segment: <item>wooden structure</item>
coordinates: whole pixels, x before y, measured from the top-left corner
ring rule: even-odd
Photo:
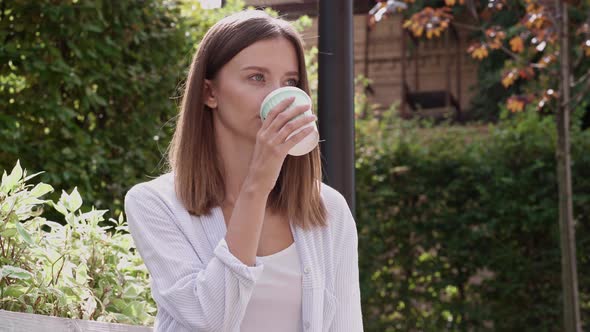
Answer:
[[[0,331],[5,332],[152,332],[153,328],[151,327],[109,323],[85,320],[71,319],[48,316],[0,310]]]
[[[401,100],[400,115],[405,118],[412,116],[407,112],[407,106],[422,117],[429,117],[437,119],[443,119],[450,116],[454,121],[462,121],[461,110],[461,39],[452,23],[444,33],[445,71],[445,86],[435,90],[422,90],[420,87],[420,79],[418,59],[419,59],[419,49],[418,44],[421,41],[401,26],[402,31],[401,56],[401,79],[402,83],[401,90],[402,102]],[[412,59],[414,62],[414,85],[413,89],[409,88],[406,71],[407,63],[406,48],[408,36],[414,45]],[[453,96],[451,84],[451,74],[453,62],[455,60],[456,92]],[[454,50],[451,48],[450,41],[451,36],[455,39],[456,45]]]
[[[470,34],[466,31],[451,28],[448,40],[445,36],[428,40],[415,40],[402,28],[403,20],[402,14],[392,14],[382,20],[370,31],[368,25],[368,12],[377,3],[373,0],[353,0],[354,26],[354,76],[362,75],[373,82],[366,91],[368,103],[376,105],[379,110],[385,110],[393,104],[398,104],[398,110],[404,117],[421,116],[440,118],[447,114],[460,121],[469,111],[470,100],[474,93],[471,88],[477,81],[478,62],[472,59],[465,49]],[[318,28],[318,0],[246,0],[246,4],[258,7],[271,7],[288,19],[295,19],[302,15],[310,15],[313,25],[302,33],[307,48],[317,46],[319,37]],[[432,105],[442,105],[433,108]]]

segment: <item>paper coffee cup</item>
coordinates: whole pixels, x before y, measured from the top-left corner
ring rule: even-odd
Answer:
[[[260,116],[263,121],[265,120],[269,112],[282,101],[290,97],[295,97],[295,99],[291,105],[284,110],[286,111],[299,105],[308,105],[311,107],[302,114],[297,116],[290,120],[290,122],[301,116],[313,114],[311,109],[312,101],[306,92],[296,87],[289,86],[277,89],[268,94],[262,102],[260,110]],[[295,156],[299,156],[307,154],[317,146],[319,139],[319,135],[315,121],[314,121],[295,131],[287,137],[287,140],[299,132],[307,127],[313,127],[315,130],[310,133],[301,141],[289,150],[288,154]]]

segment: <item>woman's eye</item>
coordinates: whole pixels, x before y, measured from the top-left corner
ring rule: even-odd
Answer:
[[[297,86],[299,82],[295,79],[291,79],[287,81],[291,83],[288,83],[288,85],[293,86]]]
[[[253,79],[255,81],[259,81],[259,82],[264,80],[264,76],[261,74],[255,74],[250,77],[250,79]]]

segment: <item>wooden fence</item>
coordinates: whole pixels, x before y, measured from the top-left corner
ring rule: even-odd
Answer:
[[[94,321],[62,318],[40,315],[0,310],[0,332],[151,332],[154,330],[150,327],[98,322]]]

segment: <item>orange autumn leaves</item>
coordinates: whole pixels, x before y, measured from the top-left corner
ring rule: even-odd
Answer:
[[[576,32],[576,35],[585,37],[586,38],[582,38],[582,42],[581,47],[583,52],[585,56],[590,57],[590,23],[586,22],[579,27]]]
[[[530,95],[514,95],[510,97],[509,97],[506,104],[508,109],[513,112],[519,112],[523,111],[526,105],[532,101],[533,97]]]
[[[486,40],[485,42],[478,41],[473,43],[468,47],[467,51],[472,57],[476,59],[481,60],[487,57],[489,53],[489,50],[494,50],[499,49],[503,47],[503,42],[506,38],[506,33],[498,26],[494,26],[485,30],[485,34]],[[524,46],[521,45],[517,45],[518,41],[513,42],[511,39],[511,46],[514,42],[516,47],[522,46],[524,50]]]
[[[476,43],[471,44],[468,49],[467,52],[471,54],[473,58],[480,60],[481,60],[487,57],[489,53],[488,52],[488,48],[487,44],[479,42],[474,42]]]
[[[514,112],[522,111],[528,105],[536,105],[538,109],[545,107],[550,101],[556,98],[557,93],[548,86],[550,81],[547,76],[551,67],[557,62],[559,49],[557,29],[551,1],[529,0],[524,0],[516,7],[513,2],[505,0],[488,0],[487,4],[480,2],[483,6],[478,6],[471,2],[463,0],[444,0],[444,5],[438,8],[426,6],[412,15],[404,22],[403,27],[408,30],[416,37],[430,39],[441,36],[453,23],[455,19],[453,15],[457,6],[465,5],[466,12],[473,14],[476,22],[480,22],[482,26],[470,25],[464,21],[455,24],[473,31],[481,31],[481,37],[471,43],[467,49],[467,53],[473,58],[481,61],[487,58],[494,50],[500,50],[512,58],[505,63],[505,69],[501,74],[500,79],[501,83],[505,88],[509,88],[521,80],[526,81],[539,81],[531,85],[523,85],[527,89],[535,92],[521,95],[514,95],[506,101],[507,108]],[[524,4],[524,10],[515,24],[504,28],[498,25],[489,25],[492,15],[496,12],[503,10],[512,10]],[[576,31],[576,39],[581,40],[581,44],[576,43],[582,57],[590,57],[590,17],[587,22],[582,24]],[[407,3],[411,0],[399,0]]]
[[[541,96],[539,97],[532,93],[521,95],[514,95],[509,98],[506,103],[508,110],[515,112],[519,112],[524,110],[525,106],[536,101],[537,109],[541,109],[547,105],[552,100],[557,99],[557,93],[552,89],[547,89],[543,91]],[[523,68],[512,68],[505,71],[502,75],[501,82],[504,87],[507,88],[514,84],[516,80],[520,79],[531,80],[535,77],[535,72],[533,67],[530,65]],[[556,61],[556,55],[551,54],[542,58],[537,64],[537,68],[543,68],[538,64],[543,63],[548,64]]]
[[[524,43],[523,39],[519,36],[514,36],[509,42],[511,50],[516,53],[520,53],[524,51]]]
[[[520,112],[524,110],[527,105],[531,103],[537,99],[534,94],[526,94],[522,95],[514,95],[508,98],[506,105],[508,109],[512,112]],[[547,89],[543,94],[536,104],[537,109],[541,109],[548,103],[552,100],[558,100],[558,93],[551,89]]]
[[[473,42],[466,51],[475,59],[482,60],[489,56],[490,51],[501,49],[510,51],[515,55],[521,54],[528,49],[538,52],[543,52],[547,47],[557,41],[557,32],[552,19],[550,9],[543,5],[548,2],[535,0],[524,0],[525,6],[525,12],[519,22],[510,29],[511,36],[507,36],[507,32],[498,25],[480,29],[483,33],[483,39]],[[466,0],[444,0],[445,6],[438,8],[427,6],[412,15],[402,26],[412,32],[414,36],[419,37],[424,36],[428,39],[441,36],[444,31],[448,29],[453,19],[452,7],[466,4]],[[505,0],[488,0],[486,5],[479,14],[481,19],[485,19],[492,12],[504,10],[510,4]],[[586,22],[579,27],[576,34],[585,36],[580,46],[584,55],[590,57],[590,23]],[[508,47],[504,47],[504,43],[507,37],[511,37],[508,41]],[[402,0],[406,3],[413,3],[415,0]]]
[[[514,84],[515,81],[519,79],[532,79],[535,74],[533,68],[529,67],[525,67],[520,69],[514,68],[508,70],[503,73],[501,81],[502,85],[507,88]],[[508,98],[506,105],[509,110],[513,112],[519,112],[524,110],[525,106],[534,100],[534,96],[530,94],[526,95],[514,95]]]
[[[458,0],[460,1],[452,0],[445,0],[445,5],[450,7],[456,5],[454,4],[458,4],[463,5],[464,4],[464,0]]]
[[[420,37],[424,34],[430,40],[433,36],[438,37],[448,28],[450,21],[453,17],[450,12],[450,8],[446,7],[438,8],[426,7],[421,11],[412,15],[411,18],[404,22],[403,27],[409,29],[416,37]]]
[[[548,44],[552,44],[556,42],[557,38],[556,30],[554,27],[547,9],[543,6],[531,0],[526,0],[526,13],[520,21],[515,27],[519,33],[511,38],[508,43],[510,47],[510,51],[516,54],[523,53],[527,47],[526,43],[529,42],[538,53],[544,51]],[[484,40],[475,42],[468,48],[467,52],[474,58],[480,60],[488,56],[488,49],[499,49],[503,47],[503,42],[506,37],[506,33],[498,26],[492,26],[484,31]]]
[[[502,75],[502,81],[501,79],[502,85],[506,88],[507,88],[513,84],[518,78],[528,79],[532,79],[535,75],[534,70],[530,67],[524,67],[526,68],[518,69],[514,68],[507,71]]]
[[[496,50],[501,48],[503,44],[503,40],[506,38],[506,34],[502,29],[500,26],[494,26],[485,30],[485,34],[487,41],[488,46],[489,45],[490,49]]]

